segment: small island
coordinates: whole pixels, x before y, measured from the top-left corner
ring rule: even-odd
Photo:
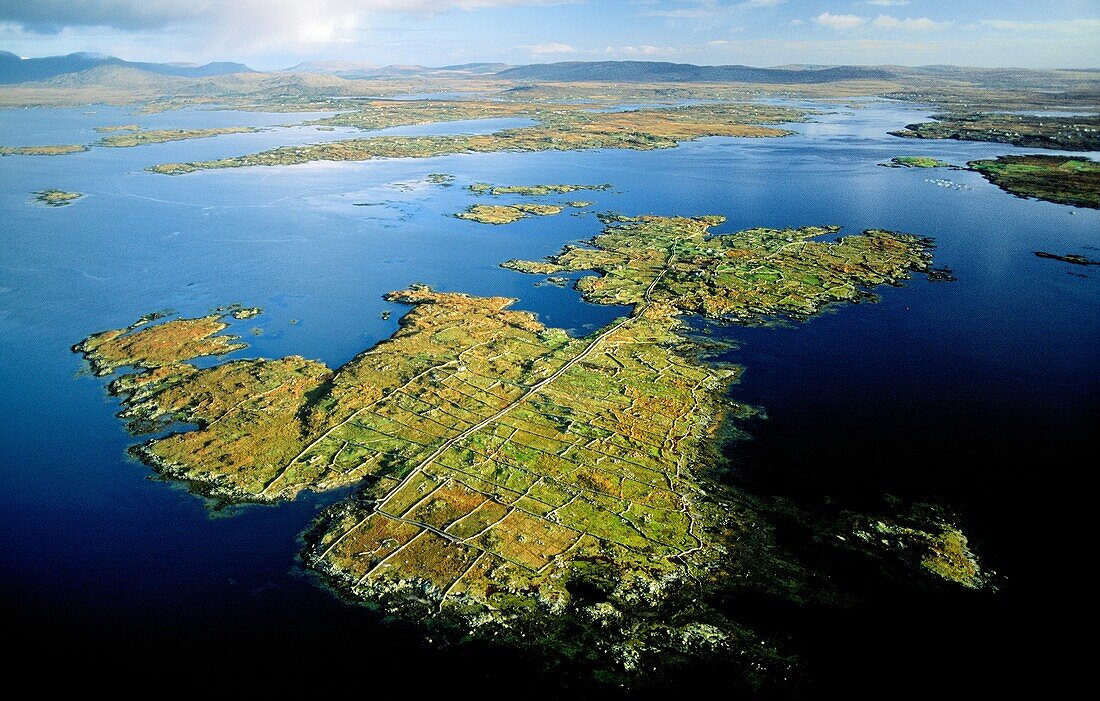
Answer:
[[[212,311],[216,314],[227,314],[233,318],[239,320],[244,320],[253,318],[263,313],[263,308],[259,307],[246,307],[239,303],[236,303],[228,305],[220,306]]]
[[[585,190],[601,191],[610,189],[613,185],[607,184],[591,185],[569,184],[546,184],[527,186],[501,186],[484,183],[474,183],[467,188],[476,195],[491,195],[496,196],[514,194],[526,196],[539,196],[551,194],[562,194]]]
[[[559,214],[562,210],[562,206],[531,203],[524,203],[512,205],[472,205],[465,211],[452,215],[458,218],[485,224],[501,225],[512,223],[531,216],[547,216]]]
[[[39,156],[49,156],[64,155],[87,151],[88,147],[82,144],[71,144],[69,145],[58,145],[24,146],[12,147],[0,146],[0,156],[20,155]]]
[[[1034,198],[1056,203],[1086,208],[1100,208],[1100,163],[1087,158],[1045,155],[1009,155],[990,160],[979,160],[968,162],[968,167],[1005,191],[1022,198]]]
[[[454,183],[455,177],[453,174],[445,173],[430,173],[425,177],[425,181],[431,184],[443,187],[451,187]]]
[[[230,312],[234,319],[241,320],[250,319],[263,313],[263,309],[259,307],[242,307]]]
[[[37,202],[46,206],[55,207],[70,205],[78,199],[83,197],[83,193],[69,192],[57,189],[47,189],[33,193]]]
[[[1091,259],[1083,255],[1077,254],[1068,254],[1062,255],[1041,251],[1034,251],[1035,255],[1040,258],[1055,260],[1072,264],[1085,266],[1100,265],[1100,261]]]
[[[103,138],[93,144],[94,146],[117,148],[124,147],[133,147],[142,145],[211,137],[221,135],[231,134],[254,133],[261,130],[255,127],[226,127],[199,129],[142,130],[134,125],[126,125],[137,127],[133,129],[113,129],[118,132]]]
[[[947,162],[930,157],[920,156],[900,156],[892,158],[889,162],[878,164],[882,166],[894,168],[942,168],[960,170],[964,169]]]

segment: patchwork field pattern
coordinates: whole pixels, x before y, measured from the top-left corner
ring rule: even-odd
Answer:
[[[649,593],[682,579],[727,546],[714,521],[723,508],[709,504],[700,470],[708,440],[730,405],[723,395],[739,370],[698,362],[678,316],[693,312],[716,318],[811,313],[830,301],[858,299],[866,286],[895,281],[928,266],[927,240],[877,230],[831,242],[809,240],[837,229],[751,230],[727,236],[707,235],[722,217],[611,217],[592,248],[570,247],[549,262],[508,264],[529,272],[597,271],[578,285],[592,302],[633,304],[633,312],[582,339],[543,325],[530,313],[511,310],[512,298],[474,297],[417,286],[388,294],[387,299],[412,305],[398,332],[335,370],[300,357],[228,361],[202,370],[186,361],[241,348],[235,337],[219,334],[242,309],[232,306],[206,317],[158,322],[154,314],[130,327],[96,334],[74,348],[86,354],[98,374],[134,368],[111,383],[111,391],[125,396],[123,416],[135,433],[182,420],[199,428],[148,441],[134,450],[148,464],[223,502],[262,502],[355,484],[363,489],[333,509],[312,533],[305,560],[355,598],[379,602],[411,597],[468,617],[491,611],[563,612],[571,599],[567,586],[577,567],[597,561],[618,582],[638,582]]]
[[[746,320],[774,314],[811,315],[830,302],[860,299],[868,287],[896,281],[907,276],[910,270],[928,271],[930,263],[929,240],[876,229],[830,242],[813,239],[838,233],[840,227],[806,227],[798,229],[750,229],[730,235],[709,236],[709,229],[725,221],[719,216],[693,218],[644,216],[638,217],[602,217],[608,227],[586,247],[571,245],[544,261],[507,261],[503,267],[534,274],[553,275],[573,271],[596,271],[600,275],[582,278],[577,286],[587,301],[604,304],[637,304],[656,279],[661,278],[652,291],[652,299],[670,304],[680,311],[720,319]]]

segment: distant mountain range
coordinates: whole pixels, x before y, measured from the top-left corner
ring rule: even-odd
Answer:
[[[58,56],[24,59],[10,52],[0,51],[0,84],[11,84],[46,80],[58,76],[80,72],[103,66],[128,67],[156,74],[192,78],[198,78],[238,73],[250,73],[255,71],[243,64],[230,62],[217,62],[200,65],[169,63],[132,62],[111,56],[84,52]]]
[[[591,62],[563,62],[520,66],[500,71],[495,76],[503,79],[560,82],[606,81],[613,82],[731,82],[797,84],[821,83],[857,79],[882,79],[891,77],[890,73],[883,69],[857,66],[758,68],[738,65],[704,66],[663,62],[633,61],[595,61]]]
[[[884,69],[848,66],[832,67],[797,66],[793,67],[759,68],[744,66],[702,66],[661,62],[630,61],[568,62],[514,66],[502,63],[471,63],[434,67],[418,65],[379,65],[341,61],[316,61],[300,63],[287,71],[318,73],[350,79],[411,77],[428,75],[458,77],[464,76],[493,77],[512,80],[528,80],[548,82],[599,81],[622,82],[737,82],[794,84],[819,83],[856,79],[878,79],[890,77],[890,73]]]
[[[893,77],[894,72],[886,68],[849,66],[824,67],[812,66],[791,66],[764,68],[735,65],[705,66],[664,62],[624,61],[564,62],[515,66],[502,63],[469,63],[435,67],[416,65],[380,65],[355,61],[306,61],[274,74],[313,74],[349,79],[413,77],[417,76],[501,78],[509,80],[555,82],[594,81],[625,82],[733,82],[791,84],[821,83],[855,79],[881,79]],[[69,55],[24,59],[10,52],[0,51],[0,84],[38,82],[103,67],[131,68],[157,75],[190,78],[201,78],[257,72],[242,63],[217,62],[200,65],[127,61],[113,56],[91,53],[74,53]],[[100,77],[110,74],[99,72]]]
[[[113,56],[90,53],[23,59],[10,52],[0,51],[0,86],[27,83],[28,87],[77,89],[84,88],[150,92],[165,91],[175,94],[214,94],[282,90],[291,94],[358,94],[371,88],[349,82],[360,79],[399,80],[430,78],[444,80],[499,79],[529,84],[557,82],[742,83],[785,85],[807,85],[849,80],[933,81],[952,80],[971,82],[987,89],[1083,89],[1079,83],[1068,85],[1065,77],[1073,71],[972,68],[949,66],[831,66],[789,65],[764,68],[739,65],[705,66],[667,62],[625,61],[564,62],[515,66],[488,62],[429,67],[418,65],[379,65],[357,61],[306,61],[285,70],[258,72],[241,63],[217,62],[200,65],[127,61]]]

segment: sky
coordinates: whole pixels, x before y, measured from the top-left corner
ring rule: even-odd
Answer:
[[[27,57],[93,51],[132,60],[204,63],[217,60],[241,61],[259,70],[285,68],[307,60],[337,60],[379,64],[416,64],[434,66],[481,61],[521,63],[581,60],[656,60],[703,64],[781,65],[786,64],[933,64],[1049,68],[1100,68],[1100,0],[568,0],[0,0],[0,48]]]

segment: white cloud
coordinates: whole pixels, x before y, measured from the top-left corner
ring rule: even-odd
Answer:
[[[382,16],[409,15],[428,17],[449,11],[464,11],[521,6],[561,4],[570,0],[305,0],[80,0],[0,0],[0,22],[18,27],[31,36],[44,34],[65,35],[72,31],[96,34],[102,26],[120,31],[111,44],[121,45],[144,36],[160,36],[160,45],[186,46],[189,53],[198,56],[222,56],[229,53],[242,58],[274,53],[282,55],[310,55],[363,41],[363,36],[377,27]],[[372,40],[362,51],[375,51],[381,44]]]
[[[710,0],[695,0],[695,6],[670,9],[649,10],[642,12],[640,16],[662,17],[680,19],[696,19],[715,18],[732,14],[736,10],[741,10],[770,7],[774,7],[787,2],[787,0],[748,0],[732,5],[726,5]]]
[[[866,20],[865,18],[855,15],[838,14],[834,15],[826,11],[814,19],[816,23],[834,30],[841,31],[853,29],[865,24]]]
[[[671,55],[682,52],[685,48],[681,47],[646,45],[609,45],[601,49],[587,49],[568,44],[551,42],[541,44],[520,46],[519,49],[525,50],[534,55],[577,54],[597,56],[601,55],[627,57],[646,57]],[[724,40],[716,40],[708,43],[711,47],[724,45],[732,42]]]
[[[669,55],[677,53],[679,49],[668,46],[658,46],[648,45],[632,46],[629,45],[625,46],[609,46],[604,49],[604,53],[615,55],[628,56],[646,56]]]
[[[892,7],[905,6],[910,4],[910,0],[866,0],[866,4],[877,6]]]
[[[695,8],[684,8],[668,10],[654,10],[641,13],[641,16],[656,17],[663,17],[677,19],[699,19],[715,17],[723,13],[719,9],[707,7],[699,7]]]
[[[549,42],[551,43],[542,43],[531,46],[521,47],[527,49],[533,54],[548,54],[571,53],[576,53],[580,51],[578,48],[567,44]]]
[[[937,22],[925,17],[900,19],[887,15],[881,15],[872,22],[874,27],[882,29],[900,29],[905,31],[918,32],[942,30],[952,25],[951,21]]]
[[[268,19],[287,21],[301,15],[308,15],[318,21],[377,13],[436,14],[450,10],[473,10],[524,5],[545,5],[560,4],[571,0],[311,0],[307,3],[295,0],[54,0],[0,0],[0,21],[8,21],[33,31],[56,32],[65,27],[90,26],[103,26],[126,30],[139,29],[154,29],[189,23],[213,25],[231,21],[237,30],[248,30],[254,21]]]
[[[998,30],[1008,31],[1038,33],[1049,33],[1073,35],[1092,34],[1100,33],[1100,19],[1073,19],[1075,20],[1040,22],[1030,22],[1006,20],[982,20],[982,24]]]

